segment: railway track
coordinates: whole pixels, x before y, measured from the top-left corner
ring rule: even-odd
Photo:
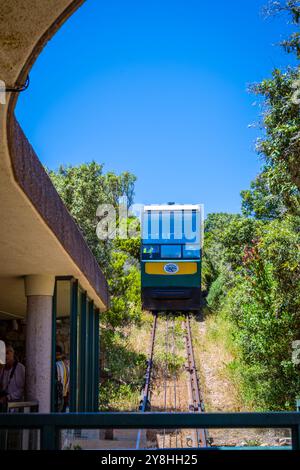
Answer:
[[[189,387],[191,399],[190,411],[200,413],[204,412],[204,404],[201,395],[194,355],[191,328],[190,321],[190,317],[188,314],[186,317],[186,339],[187,361],[187,370],[190,378],[189,382]],[[207,447],[208,442],[207,437],[207,431],[204,429],[196,429],[194,432],[194,447]]]
[[[169,412],[187,411],[198,413],[204,412],[204,406],[201,394],[195,361],[192,337],[190,315],[185,313],[180,315],[181,320],[181,327],[178,333],[178,321],[175,325],[175,316],[154,312],[149,352],[144,386],[142,391],[139,410],[143,412],[151,410]],[[205,429],[183,430],[173,429],[175,430],[162,430],[156,435],[157,447],[164,448],[207,447],[210,443]],[[185,365],[180,381],[175,367],[170,367],[170,358],[176,358],[179,352],[178,337],[183,344],[185,356]],[[155,379],[155,360],[159,339],[161,348],[163,344],[163,351],[158,351],[166,360],[159,377]],[[141,448],[142,429],[137,436],[136,448]]]

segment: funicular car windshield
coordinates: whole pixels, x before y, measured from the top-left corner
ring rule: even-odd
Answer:
[[[200,211],[192,210],[165,211],[145,211],[143,219],[143,244],[191,244],[200,244]]]

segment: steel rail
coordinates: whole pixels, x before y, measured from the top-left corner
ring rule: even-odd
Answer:
[[[174,387],[174,411],[177,412],[177,378],[175,368],[174,369],[173,375]],[[176,338],[175,323],[175,319],[173,315],[173,320],[172,324],[173,330],[173,340],[172,351],[173,357],[175,357],[176,347]],[[177,449],[178,447],[178,429],[176,429],[175,432],[175,443]]]
[[[168,313],[166,313],[166,326],[165,347],[165,360],[164,381],[164,411],[167,412],[167,398],[168,378],[168,362],[169,342],[169,320]],[[164,429],[163,438],[163,448],[165,448],[166,433],[166,429]]]
[[[193,344],[192,339],[190,320],[190,316],[191,315],[187,314],[185,323],[186,327],[186,338],[187,360],[187,371],[189,375],[189,385],[191,394],[192,402],[190,406],[190,411],[198,413],[204,412],[204,404],[201,396],[197,372],[194,356]],[[208,447],[208,442],[207,433],[205,429],[196,429],[194,439],[196,447]]]
[[[204,406],[200,390],[194,354],[190,321],[190,314],[185,314],[185,336],[186,342],[187,364],[186,368],[189,376],[188,386],[189,386],[191,401],[189,408],[190,412],[200,413],[204,412]],[[150,402],[149,398],[151,386],[151,375],[153,364],[154,348],[157,328],[158,312],[153,312],[154,320],[152,329],[147,368],[145,376],[145,383],[143,388],[140,402],[139,411],[143,413],[149,411],[150,406]],[[166,361],[164,375],[164,411],[167,412],[167,382],[169,374],[167,367],[167,359],[169,352],[175,353],[175,322],[173,318],[172,330],[173,337],[170,345],[169,317],[166,313],[165,343]],[[206,429],[200,429],[196,428],[194,432],[194,437],[193,441],[194,447],[200,447],[204,448],[209,446],[209,442]],[[174,376],[174,394],[175,406],[174,411],[177,412],[177,403],[176,388],[177,386],[175,373]],[[136,443],[136,449],[140,449],[141,434],[142,430],[139,428]],[[165,448],[166,440],[166,428],[163,431],[163,448]],[[178,443],[178,427],[176,430],[176,447]]]

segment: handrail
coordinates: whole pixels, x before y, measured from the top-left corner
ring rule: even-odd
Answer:
[[[31,448],[39,448],[38,439],[38,435],[36,431],[23,428],[22,430],[22,425],[17,425],[17,428],[21,431],[17,435],[17,441],[15,440],[16,436],[14,436],[13,441],[13,445],[18,447],[11,447],[14,449],[18,449],[27,450]],[[11,416],[15,415],[20,416],[27,414],[37,413],[39,409],[39,402],[35,400],[29,401],[22,401],[8,402],[5,414]],[[13,437],[10,431],[7,426],[0,434],[0,446],[1,450],[6,449],[11,449],[10,445],[11,445],[10,437]]]
[[[8,410],[17,409],[19,410],[23,408],[24,409],[29,408],[30,412],[38,412],[39,401],[35,401],[31,400],[33,401],[26,401],[20,402],[22,401],[12,402],[8,402],[7,406]]]
[[[199,425],[210,428],[282,428],[287,427],[300,426],[300,412],[270,412],[254,413],[250,412],[234,413],[212,413],[208,412],[201,414],[197,414],[182,412],[177,413],[155,412],[146,412],[142,414],[138,412],[100,412],[98,413],[80,413],[18,414],[0,413],[0,428],[7,427],[14,427],[17,423],[32,428],[48,425],[64,429],[69,428],[78,428],[89,426],[96,428],[103,429],[107,427],[113,427],[121,429],[129,428],[134,429],[139,426],[149,429],[154,428],[167,428],[171,429],[177,426],[184,428],[188,428]]]
[[[183,428],[187,429],[196,428],[226,428],[230,429],[237,428],[290,428],[292,433],[292,448],[300,451],[300,412],[275,412],[253,413],[158,413],[149,412],[139,413],[118,412],[119,413],[103,412],[99,413],[55,413],[49,414],[27,413],[6,413],[0,414],[0,428],[8,428],[41,429],[41,449],[59,449],[59,431],[65,429],[103,429],[107,428],[124,429],[160,429]]]

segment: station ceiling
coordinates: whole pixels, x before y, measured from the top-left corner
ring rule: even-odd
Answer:
[[[38,159],[15,119],[13,110],[19,93],[6,93],[6,104],[0,104],[0,316],[23,317],[26,311],[26,301],[24,289],[24,276],[29,274],[71,275],[76,277],[100,310],[105,310],[108,304],[108,293],[106,281],[96,261],[87,246],[78,228],[58,196]],[[0,80],[4,81],[7,87],[15,87],[24,83],[32,65],[47,42],[59,28],[83,2],[82,0],[0,0]]]

